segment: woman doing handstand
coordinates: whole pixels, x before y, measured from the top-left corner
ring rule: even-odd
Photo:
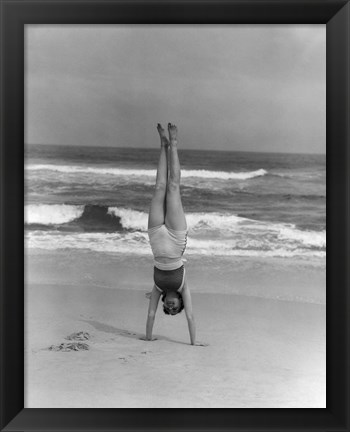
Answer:
[[[145,340],[155,340],[152,336],[154,320],[160,297],[162,297],[164,313],[171,315],[179,314],[184,308],[187,319],[191,344],[202,346],[206,345],[195,341],[195,324],[192,309],[191,295],[187,284],[185,270],[182,257],[186,247],[187,237],[187,225],[180,194],[180,166],[177,149],[177,126],[168,123],[169,140],[162,126],[158,124],[157,129],[160,136],[161,147],[156,179],[155,189],[150,208],[148,224],[148,233],[154,258],[154,286],[151,293],[147,319]]]

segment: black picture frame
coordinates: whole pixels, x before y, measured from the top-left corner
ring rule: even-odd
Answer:
[[[349,298],[349,188],[349,130],[350,6],[348,1],[331,0],[223,1],[219,0],[187,1],[134,1],[94,0],[62,1],[0,0],[1,6],[1,311],[1,412],[0,427],[2,431],[71,431],[75,430],[122,431],[167,431],[222,430],[249,431],[286,430],[349,431],[349,369]],[[182,23],[191,24],[327,24],[327,260],[327,407],[323,409],[216,409],[207,410],[180,409],[175,413],[169,410],[137,409],[137,413],[129,409],[24,409],[24,279],[23,228],[24,174],[23,169],[24,145],[24,24],[95,24],[139,23],[166,24]]]

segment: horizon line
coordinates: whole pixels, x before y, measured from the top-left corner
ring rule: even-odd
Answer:
[[[217,149],[203,149],[191,148],[185,147],[187,148],[179,148],[179,150],[184,151],[188,150],[190,151],[215,152],[228,152],[245,153],[278,154],[283,154],[306,155],[313,155],[326,156],[326,152],[322,153],[310,152],[274,151],[267,151],[245,150],[239,150]],[[87,145],[73,144],[61,144],[29,143],[24,143],[24,146],[44,146],[49,147],[51,146],[76,148],[74,147],[87,148],[85,147],[92,148],[125,149],[154,150],[159,147],[147,147],[125,146],[110,146],[106,145],[100,146],[85,144]]]

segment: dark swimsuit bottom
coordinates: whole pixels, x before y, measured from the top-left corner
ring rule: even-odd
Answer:
[[[174,270],[161,270],[154,266],[154,280],[156,287],[165,294],[170,291],[174,292],[178,292],[180,288],[182,288],[183,284],[184,274],[184,265]]]

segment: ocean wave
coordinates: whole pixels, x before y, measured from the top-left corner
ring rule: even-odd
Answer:
[[[78,206],[74,205],[58,204],[34,204],[25,206],[25,224],[36,224],[49,225],[62,224],[67,223],[76,219],[80,217],[83,213],[84,209],[83,205]]]
[[[136,230],[147,231],[148,215],[144,212],[129,209],[96,205],[78,205],[56,204],[31,204],[25,206],[25,224],[29,226],[33,225],[54,226],[59,230],[60,227],[66,229],[68,223],[73,228],[79,228],[79,224],[84,230],[88,230],[106,232],[123,230]]]
[[[326,248],[326,231],[302,230],[298,229],[294,224],[266,222],[246,218],[234,215],[226,215],[218,213],[194,213],[187,216],[188,223],[194,232],[205,229],[220,230],[227,233],[234,234],[236,239],[253,238],[264,238],[265,241],[287,241],[300,244],[305,247],[312,248]]]
[[[124,228],[127,229],[146,231],[148,226],[148,214],[144,212],[129,209],[114,207],[109,207],[108,210],[108,214],[113,215],[120,218],[121,223]]]
[[[190,213],[186,215],[189,231],[189,235],[198,253],[213,253],[221,255],[230,254],[253,254],[253,250],[258,253],[277,254],[278,256],[298,254],[302,251],[325,252],[326,246],[326,231],[317,231],[309,229],[303,230],[292,224],[267,222],[250,219],[230,214],[214,213]],[[44,236],[51,232],[56,232],[60,239],[66,238],[59,235],[69,232],[73,239],[78,238],[82,234],[96,233],[97,238],[108,240],[108,235],[115,235],[127,242],[135,235],[142,239],[147,235],[148,213],[125,208],[90,205],[85,206],[63,205],[32,204],[25,207],[27,229],[32,232],[38,232],[42,231]]]
[[[109,222],[112,217],[117,217],[124,229],[147,231],[148,217],[147,213],[126,208],[113,207],[94,205],[78,205],[56,204],[30,204],[25,207],[25,222],[29,225],[33,224],[54,225],[65,224],[77,220],[83,216],[88,218],[92,225],[97,223],[100,227],[104,222]],[[244,218],[233,215],[226,215],[218,213],[191,213],[186,216],[188,224],[192,229],[209,228],[226,228],[232,230],[237,223],[249,220]]]
[[[156,169],[138,169],[116,168],[110,168],[104,167],[104,168],[84,166],[70,165],[38,164],[33,164],[26,167],[27,170],[36,171],[43,171],[41,170],[59,172],[69,174],[90,174],[116,176],[139,177],[156,177]],[[266,175],[267,171],[263,169],[253,171],[241,172],[212,171],[208,170],[190,170],[182,169],[181,174],[182,178],[198,178],[231,180],[245,180]]]
[[[284,173],[270,172],[269,175],[271,177],[276,177],[288,179],[310,180],[320,179],[321,178],[325,175],[325,171],[320,171],[322,172],[304,172]]]
[[[246,180],[266,175],[267,171],[263,169],[258,170],[245,172],[229,172],[219,171],[197,170],[182,170],[181,175],[183,177],[192,177],[212,179],[233,180]]]
[[[108,223],[112,217],[116,217],[124,229],[133,230],[147,231],[148,217],[148,213],[127,208],[123,208],[114,206],[92,205],[43,204],[30,204],[25,207],[25,222],[29,225],[33,224],[54,225],[65,224],[83,218],[90,222],[92,226],[95,224],[103,228],[103,222]],[[226,230],[234,232],[237,230],[238,224],[242,225],[253,224],[256,230],[257,228],[265,229],[270,224],[230,214],[197,212],[199,213],[188,213],[186,217],[189,228],[196,231],[202,229],[215,229]]]
[[[26,247],[46,250],[75,249],[109,253],[140,255],[147,255],[152,256],[147,234],[139,232],[127,233],[65,233],[54,231],[49,232],[37,231],[30,231],[26,233]],[[200,240],[192,238],[189,235],[185,256],[220,256],[233,257],[237,256],[248,257],[261,257],[292,258],[297,257],[312,258],[324,258],[326,255],[325,251],[318,251],[306,250],[301,248],[289,249],[282,245],[270,250],[259,250],[255,249],[251,246],[244,249],[237,248],[235,244],[226,240]]]

